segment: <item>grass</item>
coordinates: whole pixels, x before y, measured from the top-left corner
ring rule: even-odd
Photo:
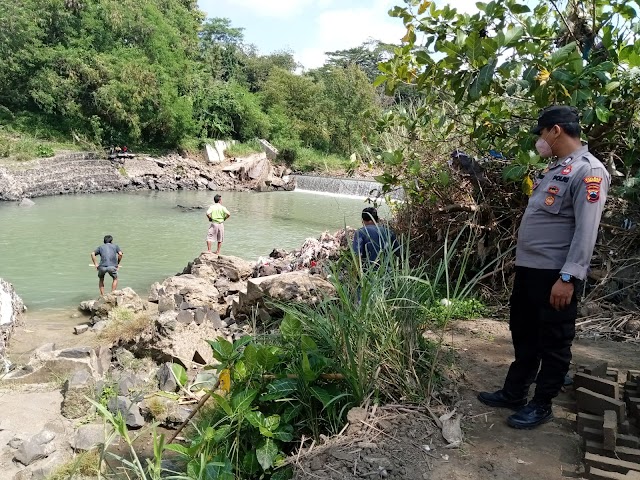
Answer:
[[[232,145],[226,150],[225,154],[229,157],[243,157],[251,155],[251,154],[263,152],[263,150],[259,143],[257,139],[256,139],[243,143],[239,142]]]
[[[68,462],[59,467],[51,474],[47,478],[47,480],[66,480],[83,477],[96,478],[100,472],[100,453],[96,450],[89,451],[79,454]]]
[[[297,149],[297,154],[293,164],[293,169],[302,172],[309,172],[324,173],[328,174],[347,171],[350,166],[350,160],[346,157],[334,154],[327,154],[314,149],[301,147]]]
[[[125,342],[132,341],[147,329],[151,325],[152,321],[147,313],[136,314],[130,310],[122,307],[115,307],[110,313],[110,319],[106,328],[100,332],[99,336],[101,340],[115,344]]]

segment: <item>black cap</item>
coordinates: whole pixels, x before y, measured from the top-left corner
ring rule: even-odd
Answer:
[[[542,129],[552,127],[558,124],[579,124],[579,119],[578,110],[574,107],[562,105],[556,105],[545,108],[541,111],[538,118],[537,123],[531,130],[531,133],[539,135]]]

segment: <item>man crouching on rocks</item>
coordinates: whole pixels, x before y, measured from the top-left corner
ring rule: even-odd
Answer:
[[[113,239],[112,235],[106,235],[103,240],[103,244],[95,249],[91,254],[91,258],[94,265],[98,271],[100,296],[104,295],[104,278],[107,273],[110,275],[113,280],[111,291],[116,290],[118,282],[118,272],[123,253],[118,245],[112,243]],[[96,255],[100,255],[100,261],[99,266],[96,262]]]
[[[217,249],[214,253],[219,255],[224,238],[224,223],[230,216],[229,211],[223,206],[221,201],[222,199],[221,195],[217,194],[214,198],[214,204],[209,207],[206,214],[207,218],[210,222],[209,228],[206,241],[207,245],[207,252],[211,253],[212,242],[217,242]]]

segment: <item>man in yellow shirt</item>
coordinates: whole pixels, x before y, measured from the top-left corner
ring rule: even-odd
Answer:
[[[224,221],[230,217],[230,212],[221,204],[222,197],[218,193],[214,198],[214,204],[209,207],[206,214],[207,218],[210,222],[206,241],[207,245],[207,251],[211,253],[211,246],[213,241],[217,241],[217,249],[214,254],[219,254],[220,252],[221,246],[224,240]]]

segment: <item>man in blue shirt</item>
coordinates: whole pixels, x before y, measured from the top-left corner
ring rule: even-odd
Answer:
[[[376,209],[372,207],[368,207],[363,210],[361,215],[363,226],[355,234],[352,247],[354,252],[358,255],[364,268],[370,264],[376,265],[381,251],[388,250],[390,246],[394,253],[399,253],[399,245],[396,237],[393,231],[386,226],[379,224],[378,214]]]
[[[99,283],[99,288],[101,296],[104,295],[104,278],[107,273],[110,275],[113,280],[111,292],[117,288],[118,280],[118,272],[123,253],[118,245],[112,243],[113,239],[112,235],[106,235],[103,240],[103,244],[95,249],[91,254],[93,264],[98,271]],[[99,266],[96,262],[96,255],[100,256],[100,261]]]

